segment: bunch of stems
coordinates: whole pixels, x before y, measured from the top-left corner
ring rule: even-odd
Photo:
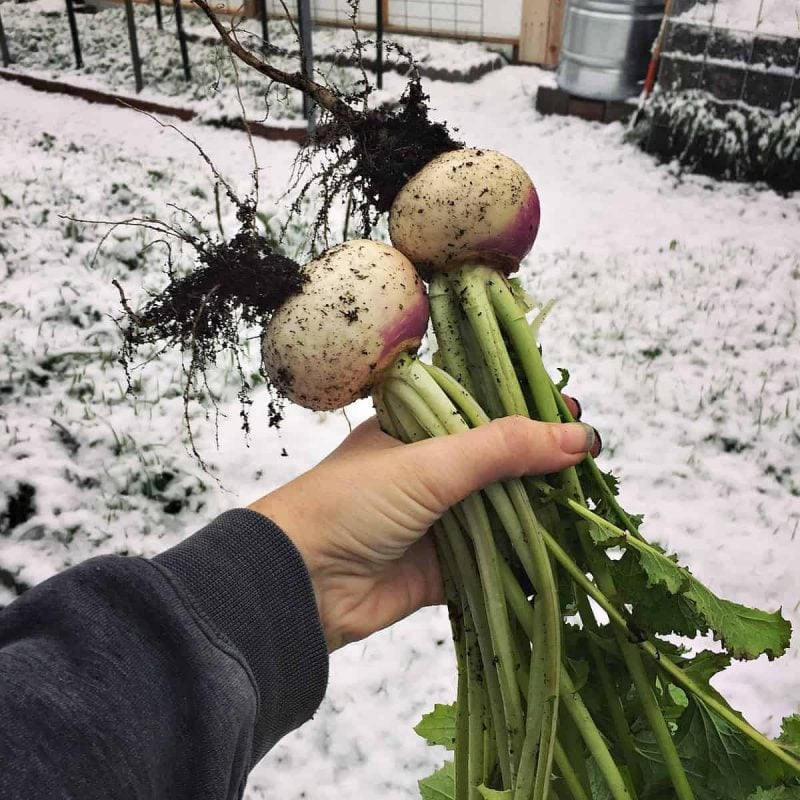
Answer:
[[[632,630],[615,588],[607,555],[590,540],[589,523],[635,540],[639,548],[650,548],[619,504],[590,456],[583,476],[595,496],[601,493],[625,528],[617,528],[587,507],[585,488],[575,467],[545,479],[520,479],[494,484],[448,511],[436,525],[434,534],[443,572],[458,667],[455,757],[455,800],[480,800],[484,789],[499,791],[509,800],[590,800],[592,796],[587,760],[591,758],[614,800],[635,800],[642,784],[633,735],[597,635],[588,637],[591,669],[601,690],[613,731],[613,749],[592,717],[570,672],[562,638],[564,616],[576,609],[582,628],[595,635],[602,629],[589,599],[606,612],[612,640],[635,688],[642,716],[652,732],[677,800],[693,800],[694,795],[655,692],[670,682],[699,698],[757,744],[798,770],[793,758],[693,680],[651,640]],[[536,338],[538,324],[527,322],[528,307],[501,273],[477,264],[432,279],[429,293],[440,368],[403,355],[374,395],[379,416],[386,431],[407,442],[460,432],[505,415],[520,415],[551,422],[574,420],[544,366]],[[564,608],[566,596],[573,599],[574,608]]]

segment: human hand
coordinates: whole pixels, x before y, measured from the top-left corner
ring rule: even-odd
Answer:
[[[422,606],[443,602],[441,576],[431,537],[426,533],[445,511],[475,491],[496,481],[529,474],[549,474],[580,462],[590,450],[596,453],[600,443],[595,430],[584,423],[548,424],[510,416],[461,434],[403,444],[382,432],[374,418],[357,427],[332,454],[314,468],[252,504],[250,508],[272,519],[292,539],[308,567],[330,652],[404,618]],[[570,399],[574,415],[580,408]]]

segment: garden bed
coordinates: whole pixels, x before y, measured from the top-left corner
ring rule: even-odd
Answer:
[[[184,15],[192,77],[190,83],[185,80],[173,15],[166,4],[163,9],[163,30],[158,30],[154,8],[144,5],[134,6],[144,89],[135,93],[135,79],[124,9],[115,5],[77,17],[83,67],[77,68],[64,4],[55,0],[34,0],[28,3],[3,5],[2,14],[12,62],[8,70],[36,79],[61,83],[69,91],[90,90],[118,98],[123,102],[142,101],[168,108],[183,109],[183,116],[218,125],[240,125],[241,107],[236,88],[236,77],[229,57],[202,12],[187,10]],[[403,51],[413,51],[425,75],[448,80],[472,80],[503,65],[500,56],[477,44],[446,42],[403,36],[397,38],[398,51],[388,40],[385,46],[387,69],[405,73],[409,66]],[[248,118],[280,127],[304,126],[300,93],[270,84],[264,77],[250,68],[238,69],[239,91]],[[313,32],[317,73],[344,91],[355,90],[362,71],[353,63],[353,31],[324,29]],[[288,23],[270,21],[270,61],[281,69],[296,70],[300,60],[294,33]],[[242,41],[252,48],[260,47],[260,23],[254,20],[236,20]],[[395,79],[379,99],[395,100],[404,83]],[[364,68],[371,69],[373,47],[364,47]]]

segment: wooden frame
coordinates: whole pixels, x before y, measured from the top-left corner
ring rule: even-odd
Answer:
[[[522,0],[522,8],[518,57],[520,62],[541,64],[547,66],[556,66],[559,58],[564,15],[565,0]]]

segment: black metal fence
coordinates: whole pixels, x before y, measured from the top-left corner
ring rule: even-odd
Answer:
[[[138,94],[144,88],[144,81],[137,29],[136,11],[133,0],[123,0],[130,57],[133,70],[135,89]],[[313,46],[309,0],[297,0],[297,12],[296,23],[301,39],[302,69],[310,75],[313,70]],[[89,6],[79,4],[74,0],[64,0],[65,23],[68,27],[75,66],[79,69],[85,69],[78,19],[82,12],[97,10]],[[185,29],[181,0],[173,0],[173,12],[177,46],[179,50],[185,82],[191,82],[192,74],[188,44],[189,38]],[[14,63],[13,44],[9,40],[0,15],[0,56],[4,68]],[[264,49],[269,46],[268,16],[266,12],[266,0],[259,0],[261,8],[261,30]],[[161,0],[153,1],[157,29],[163,32],[164,24]],[[304,98],[304,116],[310,120],[313,115],[312,104]],[[380,58],[377,68],[379,79],[383,69],[383,62]]]

